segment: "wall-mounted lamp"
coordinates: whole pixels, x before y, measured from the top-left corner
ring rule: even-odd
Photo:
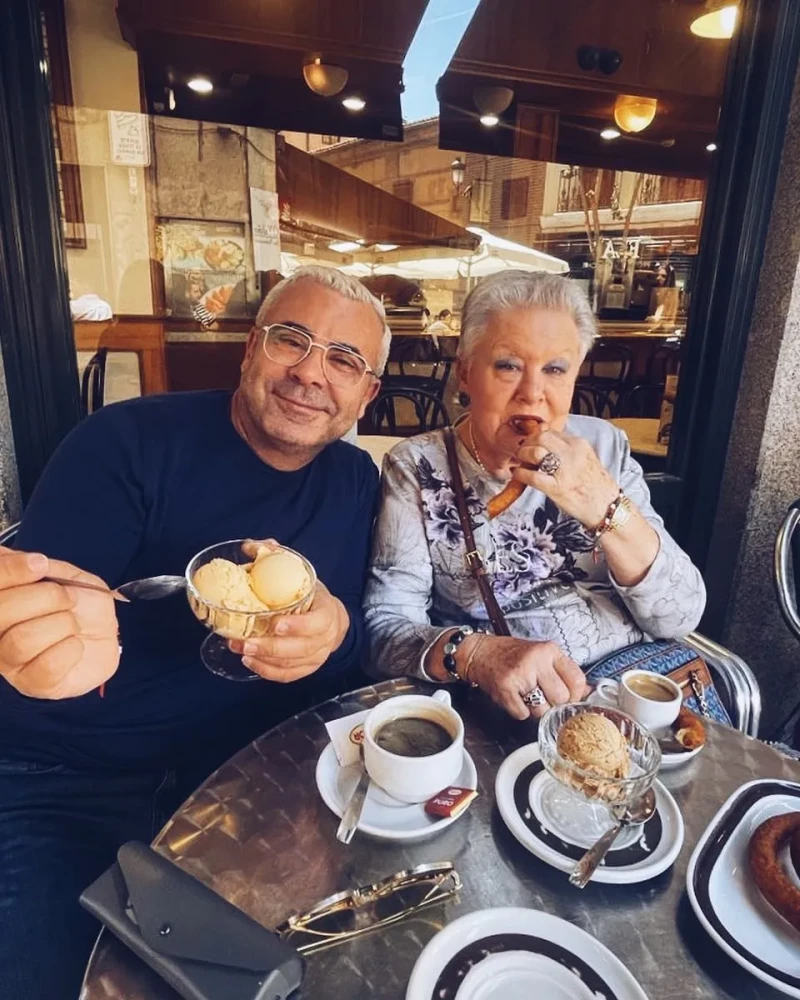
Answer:
[[[457,193],[460,193],[465,180],[466,164],[459,157],[451,162],[451,177],[452,183]]]

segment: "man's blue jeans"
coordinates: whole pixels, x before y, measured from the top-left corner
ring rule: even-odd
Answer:
[[[100,925],[78,905],[79,894],[114,861],[117,849],[125,841],[135,839],[148,843],[192,788],[170,771],[115,772],[80,770],[61,765],[52,766],[0,759],[0,999],[5,1000],[77,1000],[87,960]]]

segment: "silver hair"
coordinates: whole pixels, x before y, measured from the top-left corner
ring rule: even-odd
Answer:
[[[506,270],[481,279],[467,297],[463,308],[458,353],[459,358],[467,361],[484,332],[491,316],[506,309],[538,307],[567,312],[575,323],[584,357],[591,348],[597,333],[596,320],[589,301],[583,289],[568,278],[543,272],[526,272],[519,270]]]
[[[334,268],[317,265],[308,265],[297,269],[289,276],[272,288],[263,301],[258,311],[255,322],[257,327],[265,325],[265,317],[289,288],[302,281],[312,281],[336,292],[346,299],[366,304],[372,307],[380,320],[383,332],[376,369],[376,375],[382,375],[388,358],[391,340],[391,332],[387,324],[384,306],[359,280]]]

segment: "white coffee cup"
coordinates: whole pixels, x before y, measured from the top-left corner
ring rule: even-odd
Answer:
[[[642,725],[651,730],[658,730],[670,727],[677,717],[682,704],[683,696],[680,688],[675,682],[666,677],[644,670],[630,670],[623,674],[619,681],[608,678],[599,680],[596,689],[601,697],[615,704]],[[663,697],[659,698],[646,696],[650,687],[663,693]]]
[[[385,700],[372,709],[364,720],[364,765],[372,780],[394,798],[407,803],[422,803],[455,781],[463,766],[464,725],[460,717],[452,707],[449,693],[440,689],[432,697],[421,695],[401,695]],[[375,735],[382,726],[389,722],[404,717],[429,719],[446,729],[453,742],[439,753],[416,757],[397,755],[376,744]]]

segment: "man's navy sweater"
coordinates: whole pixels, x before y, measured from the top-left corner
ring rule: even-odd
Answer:
[[[346,682],[358,666],[363,634],[361,595],[377,490],[377,472],[368,454],[342,441],[327,447],[302,470],[280,472],[261,461],[234,429],[230,416],[230,392],[199,392],[150,397],[105,407],[74,430],[52,458],[27,508],[15,547],[65,560],[101,577],[111,588],[140,577],[183,573],[193,554],[214,543],[235,538],[274,538],[304,554],[315,567],[319,578],[346,605],[352,622],[343,644],[316,674],[288,686],[260,680],[242,684],[217,677],[203,667],[198,650],[207,632],[193,616],[183,593],[160,601],[117,604],[123,653],[118,671],[108,682],[103,699],[97,691],[66,701],[27,699],[0,679],[0,756],[107,767],[178,766],[206,755],[213,763],[290,713],[315,702]]]

